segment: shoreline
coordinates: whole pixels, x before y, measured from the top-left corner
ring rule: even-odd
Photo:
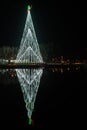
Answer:
[[[87,68],[87,64],[85,63],[32,63],[30,64],[0,64],[0,69],[4,69],[9,68],[7,69],[14,68],[12,69],[19,68],[49,68],[62,67],[71,67],[69,66],[73,67],[77,67],[78,66]]]

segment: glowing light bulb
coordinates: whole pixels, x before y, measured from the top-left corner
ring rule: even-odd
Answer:
[[[29,121],[29,125],[33,124],[32,123],[32,119],[30,117]]]

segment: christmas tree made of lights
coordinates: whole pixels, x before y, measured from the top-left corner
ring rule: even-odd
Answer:
[[[40,51],[36,36],[32,20],[30,12],[31,8],[31,6],[28,6],[28,12],[27,16],[24,30],[22,38],[16,60],[16,63],[43,63],[43,61]],[[28,112],[29,124],[33,123],[31,118],[34,107],[34,105],[37,93],[39,87],[40,81],[43,71],[42,69],[16,69],[17,74],[18,78],[22,91],[24,97],[25,105],[26,103],[26,108]]]
[[[31,6],[28,6],[28,8],[27,12],[28,12],[27,16],[24,30],[20,45],[20,47],[17,55],[16,62],[17,63],[42,63],[43,61],[40,51],[38,43],[35,32],[31,16],[30,12],[31,8]]]

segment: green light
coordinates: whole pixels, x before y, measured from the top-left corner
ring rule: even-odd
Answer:
[[[32,123],[32,119],[30,117],[29,121],[29,125],[33,124]]]
[[[29,6],[28,4],[27,9],[30,10],[31,8],[30,4]]]

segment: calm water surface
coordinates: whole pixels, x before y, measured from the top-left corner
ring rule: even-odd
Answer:
[[[86,97],[87,89],[86,85],[87,77],[87,70],[86,70],[82,68],[79,67],[75,68],[70,68],[62,69],[64,68],[46,69],[48,70],[44,69],[43,70],[42,76],[36,79],[33,78],[35,77],[34,72],[34,70],[30,80],[34,79],[36,81],[33,85],[33,88],[35,84],[37,87],[36,89],[31,91],[31,94],[35,95],[36,93],[36,96],[34,104],[34,109],[32,113],[32,116],[33,122],[32,126],[29,126],[28,121],[28,112],[26,108],[26,105],[21,87],[22,84],[25,84],[25,87],[29,85],[28,82],[26,83],[27,79],[28,80],[31,73],[29,70],[25,71],[26,70],[20,71],[22,72],[18,79],[17,71],[13,70],[0,70],[0,125],[7,126],[7,128],[26,128],[35,129],[37,128],[42,130],[42,129],[54,127],[56,128],[63,127],[68,128],[70,124],[70,128],[74,127],[75,123],[78,127],[78,120],[82,121],[82,115],[84,115],[85,108],[84,105],[87,104]],[[23,74],[24,72],[25,74],[25,81],[21,80],[19,82],[19,80]],[[82,105],[84,109],[81,109]]]

